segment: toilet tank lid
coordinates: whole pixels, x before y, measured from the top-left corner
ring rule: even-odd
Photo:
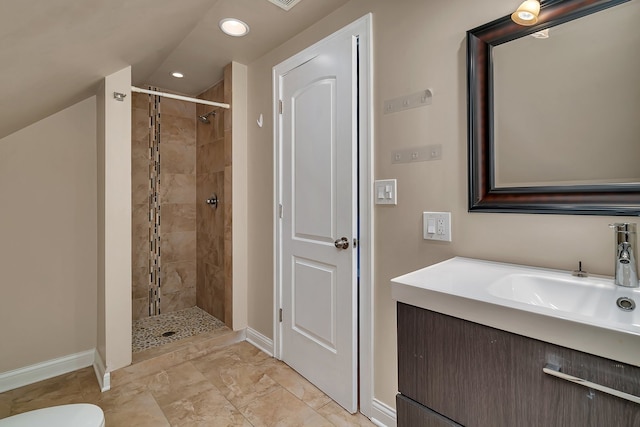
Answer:
[[[100,427],[104,425],[104,414],[101,408],[95,405],[83,403],[57,406],[35,410],[9,417],[4,419],[0,419],[0,427],[44,426],[49,427]]]

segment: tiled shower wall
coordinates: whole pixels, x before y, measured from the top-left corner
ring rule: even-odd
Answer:
[[[149,301],[150,223],[149,202],[150,184],[149,180],[151,163],[150,147],[152,135],[150,119],[151,109],[149,97],[132,92],[132,213],[132,316],[134,320],[149,315]]]
[[[195,104],[161,97],[160,165],[161,169],[160,180],[161,232],[161,250],[162,258],[161,269],[162,293],[161,308],[164,313],[185,309],[196,305],[196,129]]]
[[[210,116],[210,124],[197,123],[197,214],[197,306],[231,326],[231,287],[232,283],[231,266],[231,111],[220,108],[197,105],[198,116],[213,111],[217,112],[215,117]],[[225,79],[197,97],[212,101],[230,103],[231,94],[230,65],[225,70]],[[219,202],[217,210],[201,202],[209,198],[217,194]]]
[[[154,299],[159,298],[159,311],[166,313],[196,306],[196,104],[171,99],[133,93],[132,160],[132,276],[133,320],[160,313],[154,307]],[[159,170],[154,170],[153,151],[154,127],[159,137]],[[149,212],[153,210],[154,198],[154,184],[157,189],[157,203],[160,207],[157,221]],[[160,243],[157,253],[152,244],[154,227],[158,227]],[[158,263],[160,267],[159,283],[155,283],[151,273],[154,263]],[[148,293],[159,285],[156,296]],[[154,104],[159,115],[154,116]]]
[[[149,96],[132,92],[132,212],[132,318],[136,320],[149,315],[149,290],[150,274],[149,270],[150,256],[150,214],[149,210],[150,200],[150,177],[151,159],[150,148],[152,133],[150,118],[151,108]]]

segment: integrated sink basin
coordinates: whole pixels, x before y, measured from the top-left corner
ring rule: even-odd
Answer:
[[[640,366],[640,289],[626,288],[614,284],[613,278],[596,276],[576,277],[569,272],[457,257],[392,279],[392,297],[397,301],[538,339]]]
[[[527,274],[517,273],[507,275],[490,284],[487,289],[488,293],[496,297],[516,303],[529,305],[565,313],[569,316],[574,315],[593,317],[595,322],[610,317],[612,311],[617,312],[613,308],[619,309],[616,305],[616,287],[611,280],[588,278],[574,278],[566,273],[556,273],[554,278],[551,274]],[[632,318],[625,313],[630,321],[634,323]]]

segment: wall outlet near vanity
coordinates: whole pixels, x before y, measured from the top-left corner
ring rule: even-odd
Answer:
[[[423,212],[423,237],[425,240],[452,241],[451,234],[451,212]]]

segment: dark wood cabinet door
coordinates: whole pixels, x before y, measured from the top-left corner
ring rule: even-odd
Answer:
[[[547,363],[559,366],[563,372],[580,378],[634,395],[640,396],[640,368],[555,345],[511,334],[515,338],[512,351],[514,378],[513,404],[518,425],[527,426],[537,426],[542,425],[554,427],[574,426],[595,427],[640,427],[640,405],[623,399],[557,378],[545,374],[542,369]]]
[[[458,424],[438,414],[423,406],[400,394],[398,394],[396,398],[397,416],[397,425],[407,427],[463,427]]]
[[[466,427],[640,427],[640,405],[547,375],[541,370],[548,363],[560,366],[563,372],[635,395],[640,395],[640,368],[628,365],[455,318],[408,305],[398,303],[398,362],[399,390],[401,394]]]

